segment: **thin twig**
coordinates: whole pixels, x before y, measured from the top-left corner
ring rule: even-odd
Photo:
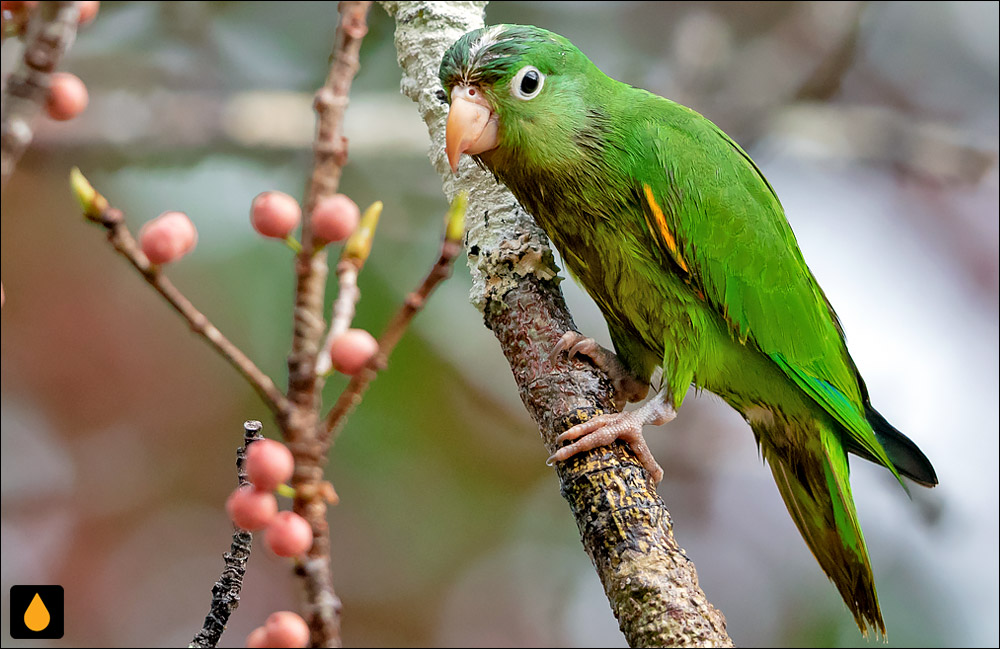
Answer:
[[[316,362],[316,374],[325,377],[332,368],[332,359],[330,353],[335,340],[348,330],[355,315],[356,305],[360,299],[360,292],[357,285],[358,276],[370,253],[376,228],[383,209],[382,201],[377,201],[366,209],[357,227],[345,243],[336,269],[339,281],[339,293],[332,307],[331,325]]]
[[[348,329],[354,318],[356,305],[360,299],[360,291],[357,284],[359,269],[355,264],[349,261],[340,261],[336,269],[338,277],[339,291],[332,310],[332,319],[328,339],[329,343]],[[329,346],[323,345],[328,350]]]
[[[347,417],[360,402],[365,391],[378,372],[387,365],[388,358],[414,317],[423,307],[430,295],[439,283],[450,276],[454,261],[462,250],[460,226],[457,235],[451,223],[464,223],[465,207],[464,198],[458,211],[453,206],[448,228],[438,259],[419,287],[407,296],[402,306],[394,316],[379,339],[379,349],[362,370],[354,375],[326,417],[320,437],[324,450],[329,448],[342,428]]]
[[[123,212],[109,205],[104,197],[96,193],[79,173],[74,170],[73,183],[78,196],[84,205],[84,213],[87,219],[101,225],[107,230],[109,242],[143,277],[189,324],[192,331],[200,336],[237,370],[246,379],[276,416],[280,418],[289,410],[289,402],[268,376],[241,350],[218,330],[204,314],[200,312],[162,272],[160,267],[150,262],[125,224]],[[89,189],[93,193],[89,195],[82,193]]]
[[[323,376],[331,369],[332,363],[330,356],[330,351],[334,341],[348,329],[354,318],[357,304],[361,296],[357,283],[359,271],[358,267],[350,261],[345,260],[338,263],[336,269],[338,280],[338,294],[332,306],[332,315],[330,327],[316,362],[316,373]]]
[[[303,577],[307,598],[305,617],[310,629],[310,646],[340,646],[340,602],[334,591],[330,566],[330,544],[326,496],[333,491],[324,487],[323,469],[327,458],[317,439],[318,411],[323,379],[314,370],[323,335],[323,304],[328,271],[326,250],[314,240],[311,224],[312,215],[318,202],[336,192],[347,156],[347,141],[342,132],[343,117],[353,79],[359,68],[359,54],[362,40],[367,31],[367,15],[372,2],[342,2],[330,69],[326,82],[316,93],[314,105],[317,115],[317,128],[314,143],[314,165],[303,209],[302,250],[296,257],[296,285],[292,344],[288,358],[290,411],[279,420],[282,432],[295,458],[295,469],[291,485],[297,490],[292,509],[310,523],[313,534],[313,544],[296,573]]]
[[[2,98],[2,114],[0,128],[1,155],[0,188],[4,188],[13,173],[18,161],[33,139],[33,124],[46,102],[52,72],[72,43],[76,34],[79,11],[78,2],[46,2],[40,4],[29,24],[24,52],[20,65],[10,76]]]
[[[232,613],[239,605],[241,588],[250,554],[253,535],[249,530],[245,530],[235,525],[230,550],[223,555],[225,566],[220,578],[213,587],[210,609],[202,628],[196,635],[188,647],[216,647]],[[249,485],[246,469],[246,452],[250,444],[264,438],[260,433],[262,426],[260,421],[250,420],[244,423],[244,445],[237,450],[237,475],[239,488]]]

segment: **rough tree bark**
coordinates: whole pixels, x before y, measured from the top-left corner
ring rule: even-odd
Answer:
[[[469,191],[466,246],[473,279],[472,300],[496,336],[508,360],[524,404],[537,423],[548,453],[555,451],[554,437],[570,426],[596,414],[613,410],[608,377],[581,362],[550,364],[548,354],[564,332],[575,328],[558,285],[560,280],[546,236],[503,185],[498,185],[491,175],[465,159],[457,177],[451,174],[443,151],[447,104],[436,73],[444,50],[466,31],[483,26],[485,2],[382,2],[396,21],[395,44],[403,73],[402,92],[416,102],[431,136],[430,158],[441,177],[445,194],[451,199],[462,189]],[[555,466],[563,493],[578,524],[583,543],[596,568],[618,622],[630,646],[732,646],[722,614],[710,604],[698,584],[695,568],[674,539],[669,512],[659,495],[648,485],[646,474],[626,446],[617,444],[578,456]]]

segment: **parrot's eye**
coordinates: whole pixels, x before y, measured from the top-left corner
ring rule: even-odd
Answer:
[[[535,66],[526,66],[518,71],[511,83],[511,92],[517,98],[523,100],[528,100],[532,99],[538,95],[544,83],[544,76]]]

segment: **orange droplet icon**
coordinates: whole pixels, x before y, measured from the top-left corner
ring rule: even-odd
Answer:
[[[26,610],[24,614],[24,622],[27,628],[35,632],[39,632],[45,629],[49,624],[51,619],[49,611],[44,604],[38,593],[36,593]]]

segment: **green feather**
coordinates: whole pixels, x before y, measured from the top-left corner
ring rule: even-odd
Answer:
[[[848,352],[840,322],[804,260],[774,190],[745,151],[710,121],[687,107],[608,78],[565,38],[535,27],[502,25],[469,32],[451,47],[441,63],[440,78],[448,94],[458,84],[477,84],[498,118],[498,146],[474,157],[512,191],[557,246],[570,272],[585,287],[605,315],[618,357],[635,376],[647,380],[660,365],[670,400],[679,407],[691,382],[720,396],[747,418],[794,521],[825,572],[835,583],[861,629],[885,632],[867,553],[850,492],[847,451],[926,484],[937,484],[933,468],[917,447],[871,409],[866,388]],[[510,88],[516,73],[531,64],[545,76],[541,91],[529,101],[518,98]]]

